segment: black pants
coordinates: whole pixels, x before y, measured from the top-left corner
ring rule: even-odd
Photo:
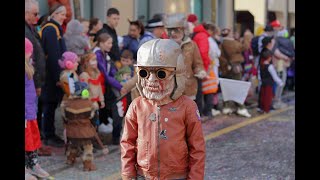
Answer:
[[[55,136],[55,124],[54,126],[55,118],[55,111],[58,105],[58,102],[44,102],[43,107],[43,115],[44,115],[42,123],[42,128],[45,138],[51,138]]]
[[[197,78],[198,82],[198,85],[196,97],[196,103],[198,107],[198,109],[200,113],[201,117],[203,114],[203,101],[202,86],[202,80]]]
[[[207,94],[203,95],[204,101],[203,115],[206,116],[212,116],[212,112],[211,111],[213,107],[213,99],[214,95],[213,93],[211,94]]]

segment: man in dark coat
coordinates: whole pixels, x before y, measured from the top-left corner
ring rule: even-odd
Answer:
[[[110,53],[108,53],[110,57],[113,61],[120,60],[120,52],[118,44],[117,33],[115,29],[118,25],[120,17],[120,15],[119,11],[115,8],[109,8],[107,12],[107,24],[103,24],[103,28],[97,32],[96,38],[97,37],[103,33],[107,33],[112,37],[113,41],[113,44]]]

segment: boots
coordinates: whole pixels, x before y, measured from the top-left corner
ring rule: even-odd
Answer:
[[[66,164],[71,165],[72,165],[76,162],[77,154],[77,149],[72,148],[68,148],[67,153],[66,151],[67,156],[67,160]]]
[[[84,171],[94,171],[96,170],[96,166],[94,165],[92,161],[93,161],[93,146],[92,144],[88,144],[83,146],[84,151],[83,154],[82,159],[84,167],[83,168]]]
[[[84,161],[83,162],[83,170],[86,171],[95,171],[97,169],[95,165],[93,164],[91,160],[86,160]]]

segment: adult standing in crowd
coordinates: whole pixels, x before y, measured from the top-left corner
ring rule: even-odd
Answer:
[[[162,20],[160,19],[151,19],[150,21],[149,19],[147,26],[144,28],[148,31],[152,33],[155,38],[162,38],[162,36],[165,31],[164,25]]]
[[[120,14],[117,8],[109,8],[107,11],[107,15],[106,20],[107,18],[107,24],[103,24],[103,28],[97,32],[97,37],[102,33],[107,33],[111,36],[113,41],[112,48],[109,54],[111,59],[111,60],[116,61],[120,60],[120,52],[118,42],[118,38],[117,33],[115,28],[117,27],[120,19]]]
[[[196,101],[196,97],[198,89],[198,83],[197,78],[201,79],[206,78],[207,74],[204,69],[203,62],[198,48],[195,42],[192,41],[190,37],[187,36],[184,32],[185,23],[185,19],[184,15],[180,14],[173,14],[167,16],[165,22],[165,26],[167,30],[169,38],[173,40],[180,45],[184,57],[184,61],[186,66],[186,76],[187,74],[186,87],[189,87],[184,90],[184,95],[185,95],[192,99]],[[200,112],[201,104],[197,104]]]
[[[48,18],[45,20],[41,30],[41,38],[44,51],[47,58],[46,61],[46,76],[44,88],[42,92],[43,100],[43,112],[44,116],[43,123],[43,129],[45,137],[45,144],[53,146],[61,147],[64,145],[64,141],[55,134],[55,127],[54,123],[55,119],[55,111],[59,103],[61,102],[63,94],[62,90],[60,86],[59,80],[61,69],[58,63],[58,61],[66,50],[66,45],[63,36],[63,31],[61,26],[66,18],[66,7],[60,4],[54,4],[50,9]]]
[[[40,95],[41,93],[41,89],[44,84],[45,80],[45,68],[46,62],[44,53],[41,44],[41,40],[39,35],[36,31],[35,26],[37,25],[37,21],[39,13],[39,4],[37,0],[28,0],[26,1],[25,2],[25,37],[27,38],[31,41],[33,48],[32,61],[33,59],[34,73],[33,78],[36,90],[36,92],[38,99],[38,108],[39,114],[37,114],[37,118],[39,130],[41,133],[42,119],[42,107],[41,109],[42,104]],[[51,150],[43,146],[39,148],[39,155],[51,155]]]
[[[233,38],[233,34],[229,28],[226,28],[222,30],[223,41],[221,45],[221,49],[220,66],[223,73],[222,72],[222,77],[225,78],[236,80],[241,80],[242,78],[242,69],[241,64],[244,60],[242,53],[244,49],[243,45],[238,41]],[[248,111],[243,104],[241,104],[231,101],[228,101],[224,102],[223,114],[229,114],[233,113],[232,104],[234,102],[237,108],[236,114],[246,117],[251,117],[251,116]]]
[[[129,21],[129,30],[128,35],[124,36],[123,39],[123,49],[127,49],[131,51],[133,53],[133,57],[135,61],[137,57],[137,52],[140,45],[147,41],[155,38],[155,37],[152,33],[148,32],[145,32],[144,26],[143,25],[141,21],[137,20],[135,21]]]
[[[208,32],[210,36],[209,38],[208,36],[209,46],[209,54],[211,65],[215,74],[217,85],[217,87],[219,83],[218,76],[219,78],[219,73],[218,69],[220,65],[219,62],[219,58],[221,54],[221,51],[215,38],[218,32],[217,26],[214,26],[216,25],[210,23],[206,23],[205,25],[204,23],[204,27]],[[213,102],[212,115],[215,116],[221,113],[218,109],[219,98],[218,97],[218,92],[213,94]]]
[[[97,41],[97,32],[98,32],[103,28],[103,24],[101,20],[98,18],[92,18],[91,20],[90,18],[89,27],[89,32],[88,32],[91,49],[94,49],[96,45]]]
[[[203,24],[197,24],[196,22],[195,26],[196,25],[193,31],[192,39],[196,44],[198,46],[203,63],[205,71],[209,74],[209,67],[210,63],[209,52],[209,41],[208,39],[210,36],[206,29],[204,28]],[[196,98],[200,113],[202,116],[202,114],[206,116],[212,117],[211,109],[213,108],[213,93],[206,94],[204,95],[202,91],[203,90],[202,85],[202,80],[198,78],[198,87],[197,96]],[[205,106],[202,105],[206,104],[205,105]]]

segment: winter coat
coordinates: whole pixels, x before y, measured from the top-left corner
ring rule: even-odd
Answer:
[[[125,117],[125,121],[122,138],[120,144],[121,149],[122,179],[128,180],[137,176],[137,174],[145,176],[150,180],[161,179],[159,180],[170,179],[189,179],[200,180],[204,179],[205,155],[205,143],[202,130],[199,112],[196,103],[186,96],[181,96],[176,100],[167,104],[159,106],[150,104],[149,100],[140,96],[131,103]]]
[[[133,59],[137,60],[137,52],[140,45],[147,41],[156,38],[150,32],[146,32],[138,39],[133,38],[130,36],[129,35],[123,36],[123,50],[126,49],[130,50],[133,54]]]
[[[104,75],[105,83],[106,81],[106,86],[111,86],[115,88],[120,91],[122,87],[122,85],[115,79],[115,75],[117,71],[116,67],[112,64],[110,60],[107,60],[105,56],[106,56],[101,50],[97,50],[95,53],[97,57],[99,71]]]
[[[37,99],[35,87],[33,79],[28,79],[28,77],[26,73],[25,74],[25,119],[28,120],[34,120],[37,118],[36,105],[36,97]]]
[[[228,66],[232,66],[234,64],[239,64],[243,62],[244,60],[242,53],[244,51],[244,47],[241,43],[237,41],[232,38],[226,38],[228,37],[224,38],[222,43],[221,46],[220,66],[220,69],[222,73],[222,76],[229,76],[226,74],[228,74],[232,71],[228,69]]]
[[[118,42],[117,34],[116,30],[112,28],[106,24],[103,24],[103,28],[96,33],[96,38],[95,37],[94,42],[98,36],[102,33],[107,33],[111,36],[113,40],[112,44],[113,44],[110,53],[109,51],[109,55],[111,59],[111,60],[116,61],[116,60],[120,60],[120,52]]]
[[[180,46],[184,57],[184,61],[186,66],[186,82],[185,86],[189,88],[185,88],[184,95],[195,98],[197,93],[198,85],[197,78],[193,75],[198,73],[202,70],[204,70],[203,62],[198,48],[195,42],[194,42],[188,37],[187,37],[183,39],[183,41]]]
[[[209,44],[208,37],[210,37],[209,33],[205,30],[202,24],[201,24],[197,26],[196,26],[193,31],[194,33],[193,41],[196,42],[197,45],[199,49],[203,63],[205,69],[207,72],[210,63],[209,52]]]
[[[44,85],[45,79],[45,73],[46,61],[44,52],[42,48],[41,41],[39,34],[35,31],[34,27],[30,27],[25,21],[25,37],[29,39],[31,42],[33,46],[33,52],[32,59],[34,64],[33,65],[35,70],[34,75],[33,77],[36,88],[40,88]]]
[[[47,58],[46,63],[46,73],[45,84],[43,92],[43,97],[45,101],[56,102],[60,102],[62,98],[63,93],[61,88],[56,85],[56,84],[59,80],[62,69],[60,67],[58,63],[58,61],[62,56],[62,55],[66,50],[66,45],[63,36],[63,32],[62,27],[55,21],[50,19],[49,23],[52,23],[56,25],[59,29],[61,37],[62,38],[58,39],[56,31],[54,27],[49,26],[45,28],[42,32],[42,43],[44,51],[45,54]]]
[[[84,36],[80,35],[78,35],[72,34],[67,36],[65,35],[64,37],[66,42],[66,46],[69,52],[70,51],[76,53],[78,56],[81,55],[85,54],[85,49],[89,48],[88,47],[88,43]]]

